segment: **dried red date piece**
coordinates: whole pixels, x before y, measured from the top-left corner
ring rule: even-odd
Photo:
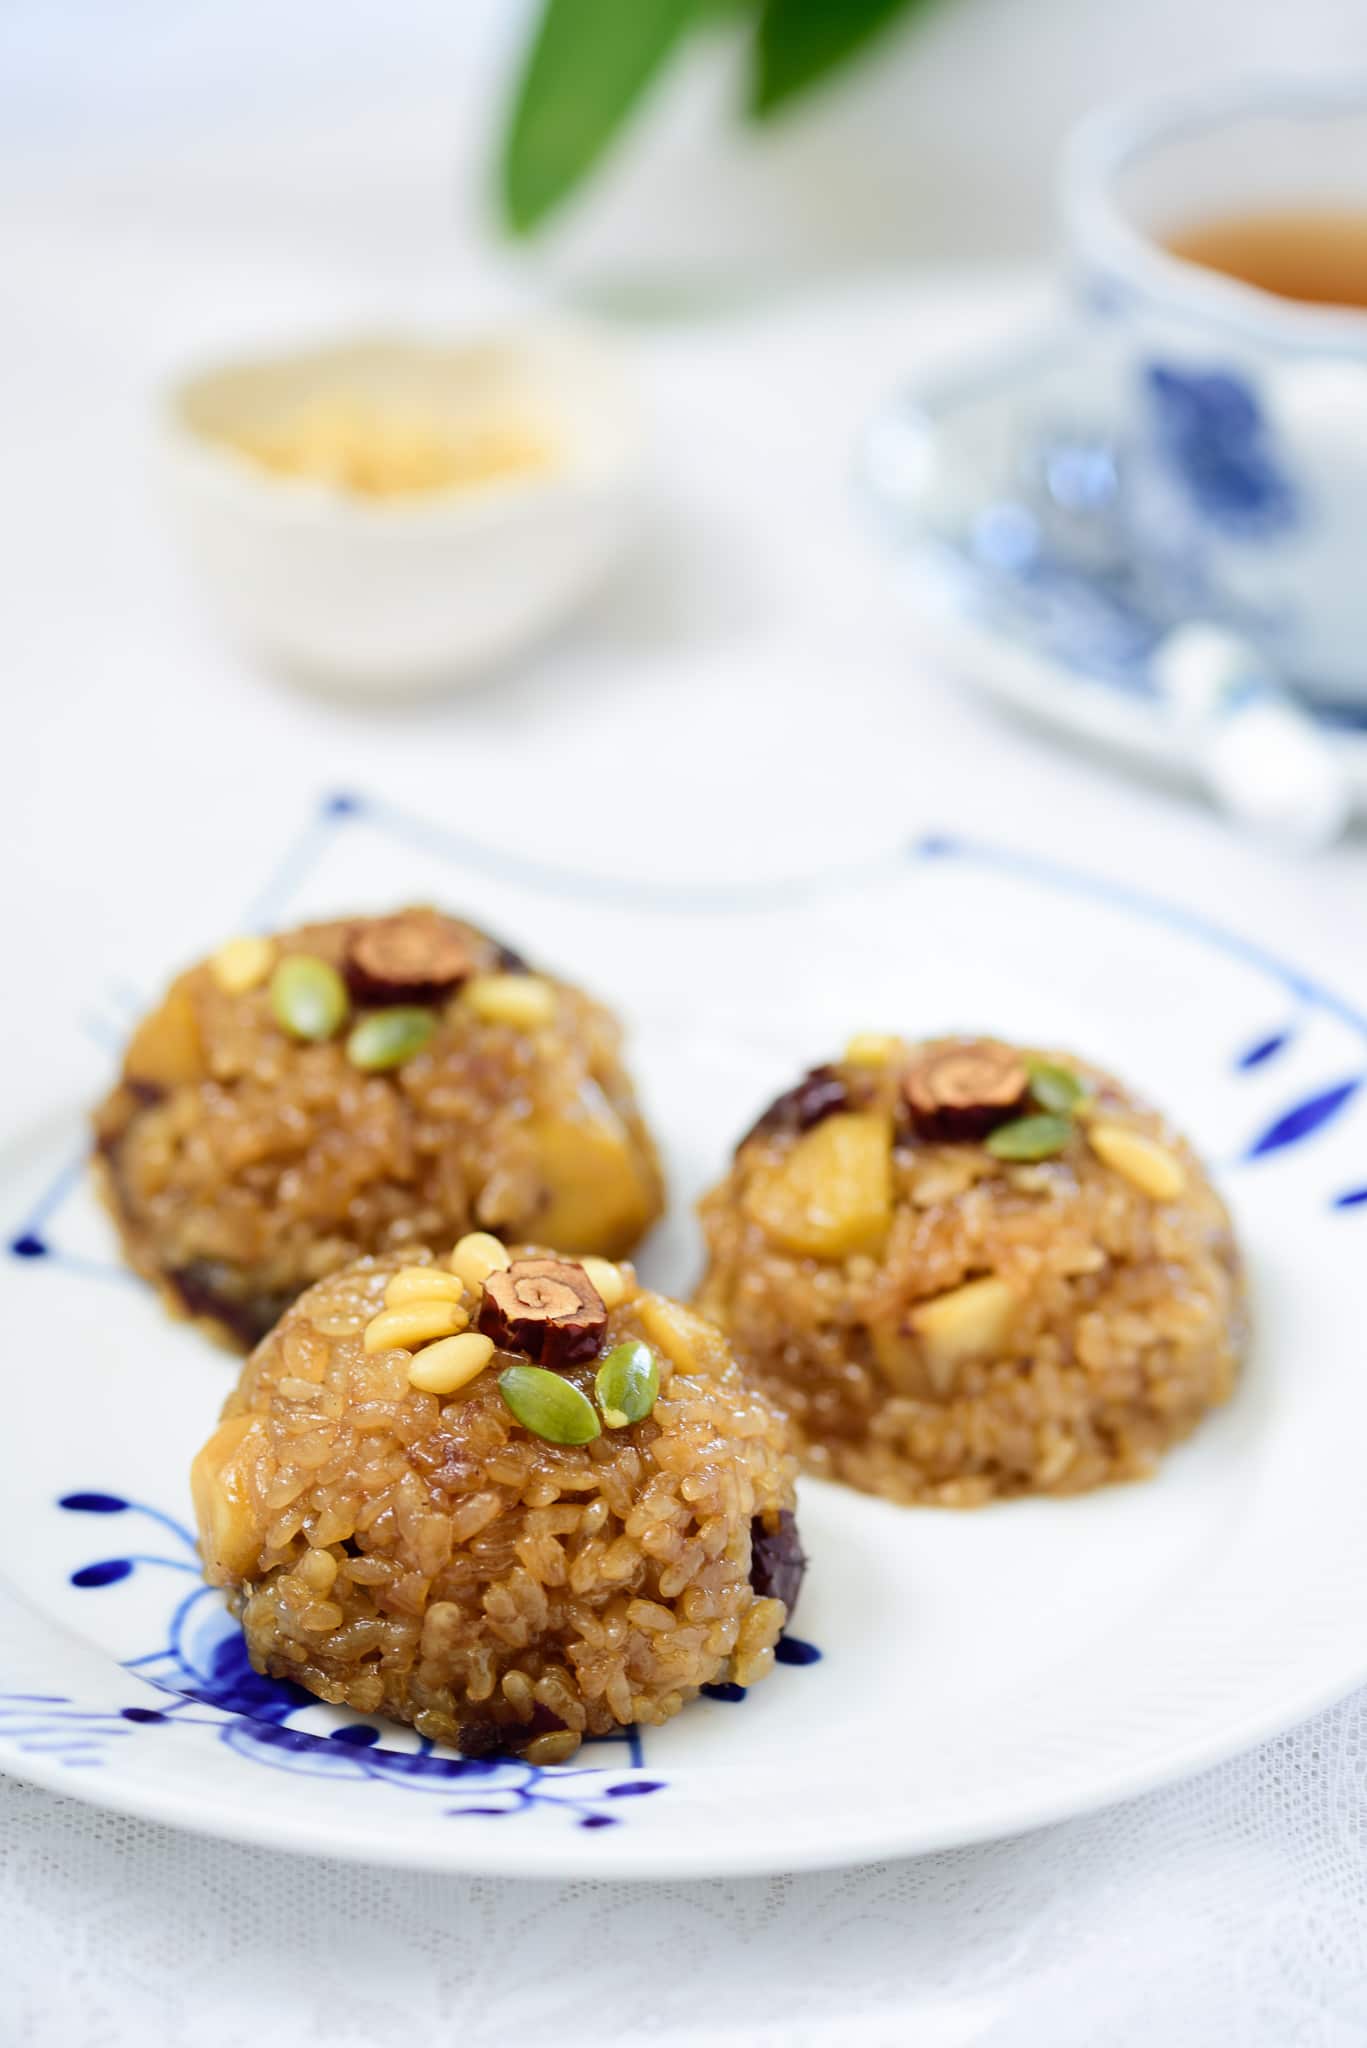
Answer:
[[[434,1487],[446,1493],[459,1493],[475,1490],[479,1483],[480,1468],[477,1462],[463,1447],[458,1437],[448,1432],[438,1431],[422,1439],[411,1447],[408,1453],[409,1462]]]
[[[812,1070],[797,1084],[774,1101],[739,1142],[737,1151],[755,1137],[782,1132],[801,1133],[833,1114],[842,1112],[849,1107],[849,1095],[844,1081],[832,1066],[821,1066]]]
[[[607,1321],[607,1309],[584,1269],[577,1264],[548,1257],[517,1260],[505,1270],[491,1272],[485,1281],[478,1326],[499,1348],[516,1351],[551,1370],[596,1356]]]
[[[798,1532],[795,1515],[791,1510],[783,1509],[774,1514],[754,1517],[751,1524],[752,1555],[749,1582],[757,1597],[779,1599],[785,1604],[790,1622],[796,1606],[807,1563]]]
[[[188,1316],[207,1318],[223,1326],[245,1350],[254,1347],[274,1326],[291,1300],[289,1295],[239,1294],[221,1284],[225,1269],[211,1261],[197,1260],[166,1274]]]
[[[451,921],[432,911],[411,910],[356,926],[349,937],[344,965],[345,980],[357,1001],[396,1004],[431,1002],[457,986],[474,972],[476,963],[466,936]]]
[[[1029,1075],[1023,1059],[1009,1048],[991,1042],[965,1040],[922,1053],[904,1072],[900,1083],[918,1136],[947,1141],[979,1140],[1020,1111],[1029,1093]]]
[[[458,1729],[457,1747],[460,1755],[468,1758],[487,1759],[503,1753],[509,1732],[492,1718],[473,1717],[462,1722]]]

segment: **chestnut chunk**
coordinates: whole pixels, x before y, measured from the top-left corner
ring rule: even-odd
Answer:
[[[459,985],[473,973],[477,962],[461,928],[433,910],[413,909],[356,926],[348,939],[343,971],[347,984],[356,1001],[398,1004],[431,1002]]]
[[[916,1133],[924,1138],[950,1142],[979,1140],[1021,1110],[1029,1091],[1029,1075],[1024,1061],[1014,1050],[987,1040],[963,1040],[927,1050],[906,1069],[900,1082]]]
[[[507,1269],[488,1274],[477,1327],[501,1349],[519,1352],[551,1370],[595,1357],[607,1325],[607,1308],[582,1266],[550,1257],[515,1260]]]
[[[754,1517],[751,1524],[752,1553],[749,1584],[759,1598],[775,1598],[783,1602],[791,1622],[808,1562],[798,1532],[795,1514],[788,1508]]]
[[[737,1151],[755,1137],[783,1132],[798,1133],[804,1132],[829,1116],[844,1111],[849,1105],[848,1090],[839,1073],[828,1064],[812,1069],[800,1082],[780,1096],[770,1105],[740,1141]]]

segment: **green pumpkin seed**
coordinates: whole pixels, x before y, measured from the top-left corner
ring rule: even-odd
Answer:
[[[430,1009],[402,1006],[373,1012],[358,1022],[349,1035],[346,1048],[348,1058],[353,1065],[365,1071],[383,1071],[400,1066],[425,1046],[436,1027],[436,1016]]]
[[[317,1042],[330,1038],[342,1024],[348,1012],[348,998],[344,982],[335,968],[316,956],[296,955],[284,958],[275,969],[270,982],[270,1005],[277,1022],[295,1038]]]
[[[1087,1090],[1077,1075],[1067,1068],[1047,1062],[1036,1062],[1029,1065],[1030,1095],[1041,1110],[1061,1116],[1070,1116],[1085,1098]]]
[[[648,1345],[639,1341],[628,1341],[618,1345],[606,1355],[597,1372],[595,1383],[596,1398],[604,1421],[610,1429],[620,1429],[644,1419],[653,1409],[659,1390],[658,1362]]]
[[[586,1395],[576,1385],[553,1372],[531,1365],[514,1365],[504,1370],[498,1382],[503,1401],[520,1424],[548,1442],[567,1445],[582,1445],[601,1435],[599,1419]]]
[[[1042,1114],[1023,1117],[1000,1126],[985,1139],[986,1149],[999,1159],[1014,1162],[1035,1162],[1055,1156],[1066,1148],[1074,1127],[1070,1119],[1060,1115]]]

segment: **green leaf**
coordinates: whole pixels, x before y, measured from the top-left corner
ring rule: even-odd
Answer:
[[[697,0],[547,0],[516,94],[501,161],[501,198],[508,226],[526,235],[563,202],[589,172],[701,11]]]
[[[757,35],[750,104],[751,114],[764,119],[836,70],[892,23],[898,15],[924,8],[930,0],[763,0]]]

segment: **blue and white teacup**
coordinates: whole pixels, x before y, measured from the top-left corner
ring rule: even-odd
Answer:
[[[1348,80],[1256,80],[1128,104],[1092,116],[1076,131],[1064,160],[1063,211],[1076,298],[1095,345],[1112,357],[1122,394],[1131,530],[1184,579],[1193,613],[1223,621],[1257,643],[1284,675],[1324,703],[1367,704],[1367,312],[1282,298],[1171,254],[1167,240],[1213,220],[1283,212],[1367,213],[1367,76]]]

